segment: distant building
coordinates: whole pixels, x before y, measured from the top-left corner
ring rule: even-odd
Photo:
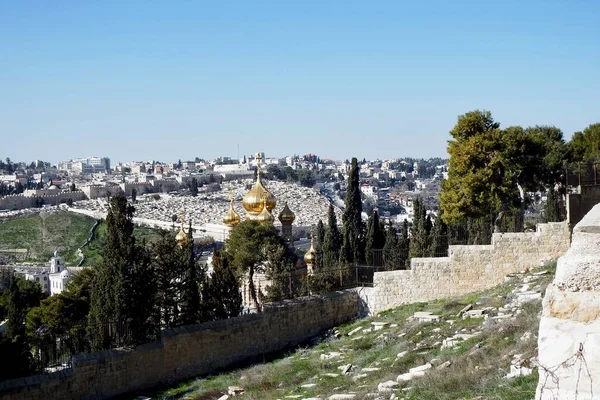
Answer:
[[[69,174],[76,175],[83,175],[97,173],[108,173],[110,170],[110,159],[107,157],[92,157],[88,158],[82,158],[61,162],[57,165],[59,170],[68,172]]]
[[[60,294],[65,288],[66,284],[71,278],[71,274],[66,267],[63,262],[57,251],[55,251],[53,256],[50,261],[50,271],[49,275],[50,287],[50,295]]]
[[[40,285],[43,293],[50,294],[49,280],[48,271],[44,269],[37,269],[35,270],[31,270],[24,273],[25,279],[36,282]]]

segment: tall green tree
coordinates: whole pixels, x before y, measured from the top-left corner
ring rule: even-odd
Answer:
[[[412,229],[411,230],[410,235],[409,258],[421,257],[427,257],[430,253],[430,236],[431,222],[428,218],[425,206],[423,200],[419,197],[413,201],[414,212]]]
[[[362,220],[362,205],[360,188],[359,169],[357,158],[352,158],[347,184],[345,207],[344,213],[342,218],[344,230],[343,231],[343,256],[345,263],[350,264],[361,263],[365,261],[365,246],[364,223]]]
[[[189,262],[186,252],[187,247],[183,249],[179,247],[172,233],[163,231],[158,239],[153,244],[150,250],[150,258],[157,285],[156,302],[157,311],[160,315],[161,327],[166,328],[170,328],[181,325],[181,298],[182,286],[185,281],[185,273]]]
[[[190,194],[194,197],[196,197],[198,194],[198,182],[196,178],[195,177],[191,179],[190,186]]]
[[[326,233],[324,225],[321,219],[318,220],[315,238],[314,242],[315,252],[315,262],[313,268],[314,274],[321,274],[325,267],[325,251],[324,247],[325,243],[325,237]]]
[[[410,256],[409,258],[410,242],[411,240],[409,234],[409,228],[408,221],[405,219],[403,222],[401,234],[399,242],[399,248],[400,258],[401,262],[398,264],[406,266],[404,268],[410,268]]]
[[[239,275],[247,275],[249,291],[256,310],[261,311],[261,306],[258,300],[258,293],[254,283],[254,274],[257,268],[264,264],[268,259],[267,251],[271,245],[276,245],[286,247],[284,239],[280,237],[278,230],[272,225],[250,220],[248,221],[243,221],[230,230],[228,239],[225,242],[224,250],[233,266],[237,269]]]
[[[329,203],[328,214],[328,225],[325,234],[323,249],[323,263],[325,268],[334,269],[338,268],[340,256],[340,251],[342,240],[340,232],[337,223],[337,219],[333,205]]]
[[[108,349],[116,345],[144,343],[157,333],[157,321],[155,303],[156,293],[154,277],[145,248],[137,244],[133,234],[133,214],[135,210],[122,193],[118,193],[110,198],[106,221],[106,234],[103,261],[98,265],[92,291],[88,328],[91,345],[94,350]]]
[[[558,201],[557,194],[555,188],[552,186],[547,189],[546,196],[547,194],[546,201],[544,204],[544,220],[547,222],[559,222],[560,218],[558,210]]]
[[[293,273],[295,266],[296,257],[287,246],[281,246],[280,243],[272,243],[267,246],[267,263],[268,267],[266,271],[267,278],[271,281],[266,288],[266,292],[265,300],[271,302],[276,301],[280,301],[287,298],[293,298],[295,294],[295,285]]]
[[[435,222],[431,231],[431,236],[430,257],[444,257],[448,255],[448,230],[447,226],[441,217],[436,217]]]
[[[388,270],[404,269],[405,267],[406,256],[402,256],[402,249],[401,242],[398,237],[397,231],[391,223],[389,223],[385,233],[385,243],[383,251],[384,257],[384,267]]]
[[[570,157],[570,161],[576,162],[583,161],[600,161],[600,123],[596,123],[590,125],[580,132],[575,132],[567,145]]]
[[[213,253],[212,262],[213,270],[203,289],[202,301],[209,317],[214,320],[230,318],[240,315],[242,310],[242,298],[239,284],[239,280],[236,276],[234,269],[230,264],[229,259],[219,249]]]
[[[182,298],[181,315],[181,320],[182,324],[187,325],[194,324],[200,322],[204,319],[202,313],[202,307],[200,293],[200,288],[204,281],[204,272],[198,262],[194,250],[194,242],[192,232],[191,222],[190,221],[187,234],[187,240],[182,247],[186,261],[184,279],[183,277],[181,297]]]
[[[367,264],[373,266],[375,261],[379,261],[374,259],[374,250],[383,250],[385,243],[385,232],[379,218],[378,212],[375,210],[369,219],[367,224],[366,243],[366,247],[365,256]]]

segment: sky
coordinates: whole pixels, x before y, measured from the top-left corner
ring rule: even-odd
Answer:
[[[264,152],[267,157],[311,153],[334,159],[358,158],[445,157],[449,133],[459,115],[475,109],[490,110],[501,126],[555,125],[562,129],[566,138],[600,120],[598,94],[600,90],[600,1],[507,0],[499,1],[231,1],[227,2],[135,0],[104,1],[22,1],[0,0],[0,157],[26,161],[37,159],[54,162],[80,157],[107,156],[114,162],[138,160],[172,161]]]

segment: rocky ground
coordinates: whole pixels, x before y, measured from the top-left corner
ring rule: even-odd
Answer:
[[[534,397],[537,380],[537,335],[543,290],[552,279],[554,268],[550,266],[536,271],[507,276],[504,284],[485,292],[472,294],[461,298],[407,305],[381,313],[375,317],[360,319],[331,330],[315,340],[312,346],[296,349],[287,356],[268,363],[210,377],[197,379],[148,395],[154,399],[226,400],[237,399],[302,399],[307,400],[376,399],[380,400],[409,399],[518,399],[529,400]]]
[[[220,191],[210,192],[201,187],[197,197],[160,194],[159,200],[137,201],[135,217],[161,221],[171,223],[173,214],[179,215],[183,210],[186,220],[191,219],[194,225],[200,225],[208,223],[222,223],[222,219],[229,208],[229,196],[231,191],[234,199],[234,208],[244,218],[245,212],[241,203],[244,195],[248,192],[248,186],[254,183],[250,180],[237,182],[233,181],[222,183]],[[329,203],[327,199],[321,195],[316,190],[289,183],[273,181],[269,181],[264,184],[274,195],[277,200],[277,205],[272,214],[276,217],[282,209],[286,200],[289,206],[296,215],[295,226],[307,226],[316,225],[320,218],[326,223]],[[96,199],[76,202],[73,207],[106,214],[106,199]],[[338,220],[341,223],[341,210],[336,207]],[[280,224],[276,219],[275,225]]]

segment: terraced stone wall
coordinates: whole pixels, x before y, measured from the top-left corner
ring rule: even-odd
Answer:
[[[355,317],[358,312],[358,299],[355,291],[349,290],[316,297],[292,300],[268,305],[263,313],[246,315],[241,317],[163,331],[161,341],[141,346],[133,350],[114,350],[75,357],[72,368],[56,373],[0,382],[0,400],[106,399],[122,394],[211,372],[241,362],[254,359],[261,360],[264,355],[281,350],[315,336],[325,329],[336,326]]]
[[[412,258],[410,270],[379,272],[374,273],[374,284],[372,288],[361,288],[357,290],[361,300],[361,314],[373,314],[402,304],[420,302],[461,295],[489,288],[501,283],[506,275],[538,266],[546,261],[557,258],[566,252],[570,243],[570,231],[567,222],[538,224],[536,232],[526,233],[501,233],[492,235],[492,245],[474,246],[449,246],[449,257],[433,258]]]

